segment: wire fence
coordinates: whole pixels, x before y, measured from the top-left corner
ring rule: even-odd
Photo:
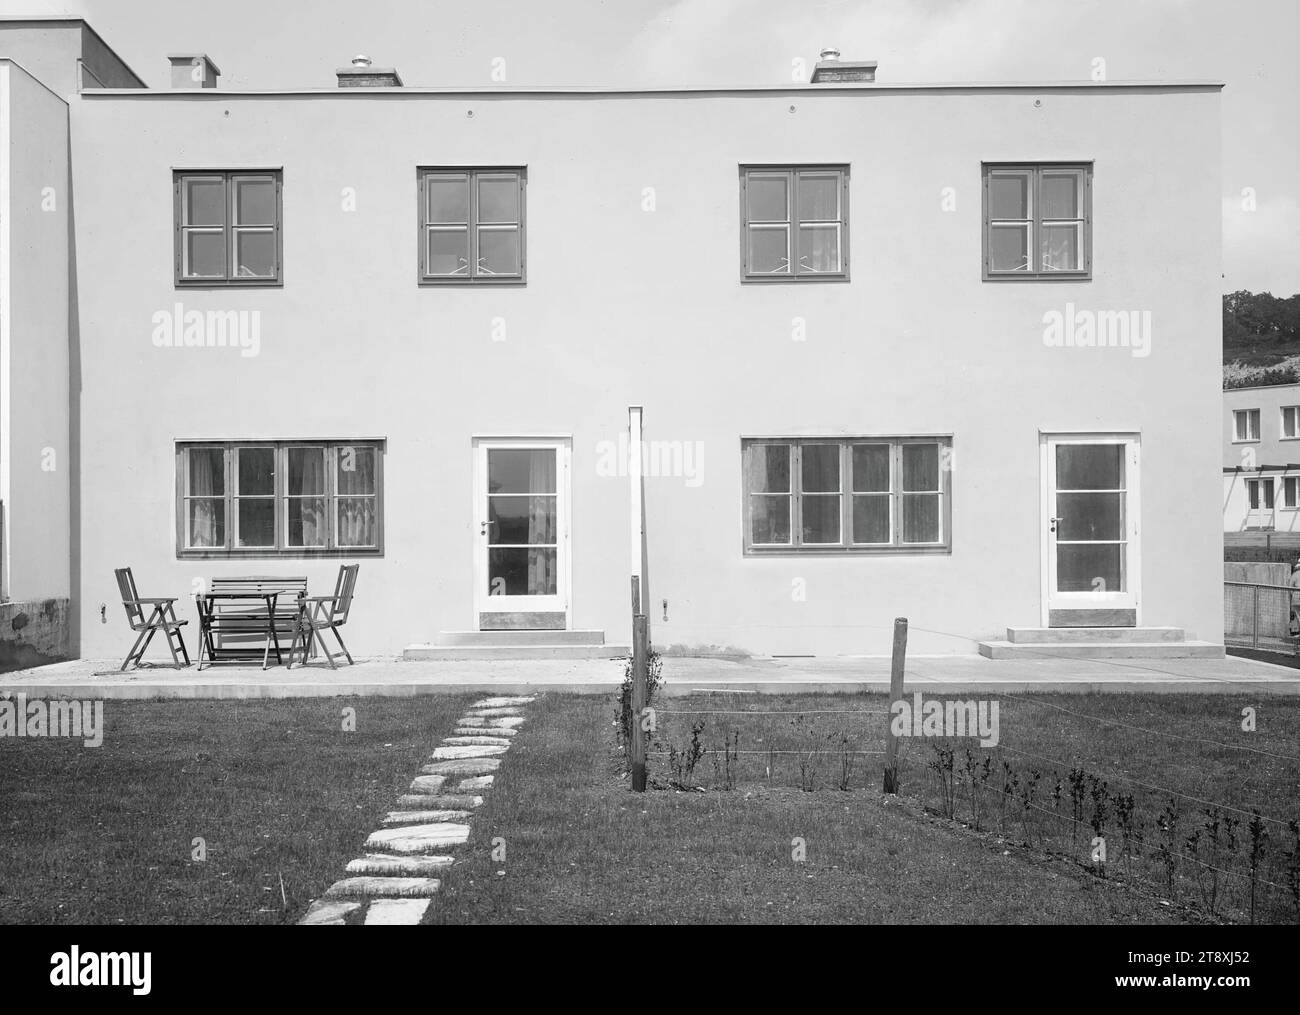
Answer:
[[[1047,700],[1042,695],[992,690],[966,696],[962,707],[1006,705],[1000,737],[986,747],[970,736],[897,736],[900,791],[926,811],[996,837],[1072,858],[1103,876],[1124,878],[1142,896],[1139,886],[1227,921],[1300,922],[1300,753],[1286,748],[1300,741],[1300,728],[1257,745],[1231,741],[1222,723],[1200,736],[1201,716],[1176,709],[1133,716],[1123,706],[1140,698],[1112,696],[1095,711]],[[754,706],[715,708],[706,696],[668,699],[664,709],[652,701],[653,722],[648,739],[652,788],[713,791],[763,786],[779,790],[879,792],[887,759],[887,730],[894,713],[887,707],[828,708],[825,697],[762,695]],[[1225,582],[1225,606],[1253,644],[1288,643],[1291,588]],[[1155,668],[1148,661],[1098,660],[1092,662],[1165,674],[1195,683],[1240,685],[1242,693],[1259,693],[1262,682],[1178,671],[1176,661]],[[1270,713],[1274,724],[1300,721],[1300,710],[1280,708]],[[929,694],[922,700],[950,703],[954,694]],[[947,637],[974,640],[951,632],[929,631]]]
[[[1290,586],[1224,581],[1224,631],[1225,643],[1244,647],[1285,652],[1295,652],[1297,643],[1291,632],[1293,594],[1298,591]]]

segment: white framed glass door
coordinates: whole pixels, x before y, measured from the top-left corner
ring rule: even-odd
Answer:
[[[1246,527],[1253,529],[1274,529],[1276,524],[1276,492],[1274,479],[1270,477],[1245,480],[1248,509]]]
[[[475,466],[474,471],[475,605],[482,627],[561,627],[569,604],[569,441],[555,438],[477,438],[474,444]]]
[[[1042,440],[1044,621],[1050,626],[1135,626],[1140,582],[1139,511],[1139,442],[1136,435],[1080,434],[1076,435],[1044,435]]]

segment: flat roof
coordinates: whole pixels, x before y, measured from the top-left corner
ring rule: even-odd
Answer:
[[[286,89],[97,89],[81,93],[87,97],[166,98],[274,97],[381,96],[566,97],[626,97],[760,95],[801,96],[835,94],[907,93],[1050,92],[1137,92],[1220,91],[1226,86],[1223,82],[1200,80],[1194,81],[1022,82],[1000,83],[854,83],[832,82],[815,84],[697,87],[643,87],[617,88],[596,86],[400,87],[341,88],[336,86]]]
[[[148,88],[146,84],[122,56],[113,49],[83,16],[63,14],[42,14],[37,16],[6,15],[0,18],[0,25],[9,24],[29,24],[78,22],[100,42],[103,47],[115,57],[126,71],[139,82],[141,89]],[[141,90],[139,89],[113,89],[122,91]]]

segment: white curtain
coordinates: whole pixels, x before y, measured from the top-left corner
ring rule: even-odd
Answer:
[[[552,450],[535,451],[530,455],[529,512],[528,595],[551,595],[557,591],[557,550],[554,545],[539,546],[535,544],[556,544],[556,452]]]

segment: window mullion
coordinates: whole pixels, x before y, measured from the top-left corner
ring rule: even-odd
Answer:
[[[479,273],[478,266],[478,173],[468,171],[467,176],[468,195],[467,206],[467,233],[469,265],[469,278],[477,278]]]
[[[904,544],[902,539],[903,525],[902,466],[902,442],[893,441],[890,446],[890,469],[891,499],[893,503],[893,514],[891,520],[891,545],[900,547]]]
[[[787,173],[787,183],[788,203],[787,212],[788,220],[787,237],[788,241],[787,258],[791,275],[796,276],[800,274],[799,253],[799,214],[797,198],[797,185],[798,171],[790,169]]]
[[[840,495],[841,517],[841,546],[847,548],[853,544],[853,536],[851,529],[852,509],[851,443],[843,440],[840,444]]]
[[[327,514],[326,523],[326,549],[333,550],[337,548],[337,538],[335,530],[337,511],[337,456],[338,446],[334,444],[327,444],[324,450],[325,467],[326,471],[324,491],[325,495],[325,506]]]
[[[1036,275],[1042,271],[1041,252],[1042,215],[1041,194],[1042,167],[1036,167],[1032,172],[1032,207],[1029,221],[1031,252],[1031,272]]]
[[[789,482],[791,502],[791,546],[802,546],[802,486],[801,481],[802,459],[802,446],[796,442],[791,442],[791,473]]]

